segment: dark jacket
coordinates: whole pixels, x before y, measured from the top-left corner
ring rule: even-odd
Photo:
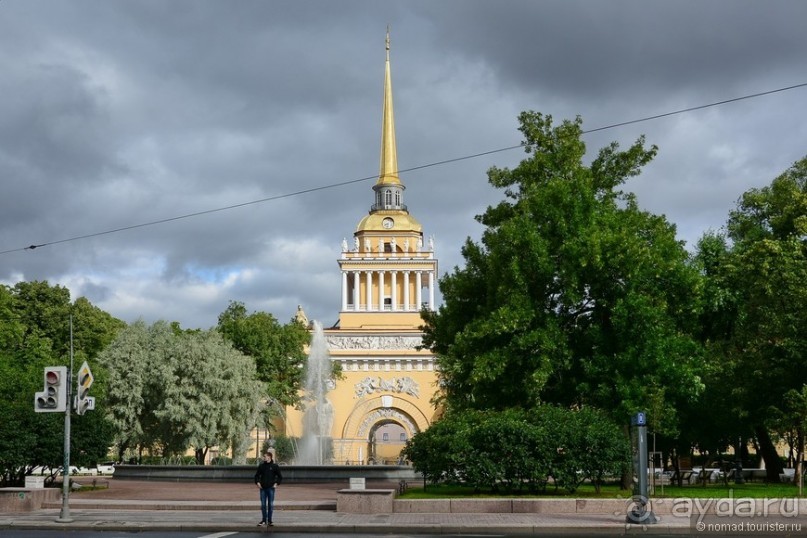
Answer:
[[[281,483],[282,479],[282,476],[279,465],[273,462],[264,462],[266,461],[260,463],[254,477],[255,483],[260,485],[263,488],[269,488]]]

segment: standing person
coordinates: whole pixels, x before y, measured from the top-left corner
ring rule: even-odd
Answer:
[[[282,476],[279,465],[274,462],[272,452],[266,451],[263,456],[263,460],[259,465],[254,478],[256,486],[260,489],[260,495],[262,515],[262,519],[258,526],[273,526],[272,518],[275,493],[276,486],[280,484],[282,480]]]

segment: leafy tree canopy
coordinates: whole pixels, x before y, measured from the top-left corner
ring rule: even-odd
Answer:
[[[770,426],[780,427],[787,422],[799,426],[801,420],[793,403],[795,395],[803,394],[807,379],[807,370],[804,366],[807,355],[807,202],[807,158],[803,158],[767,186],[746,191],[730,214],[726,234],[710,232],[699,242],[698,259],[706,278],[705,303],[702,331],[712,362],[722,371],[730,386],[722,407],[739,419],[735,435],[751,428],[757,436],[771,479],[777,479],[781,465],[767,431]]]
[[[306,356],[304,348],[310,341],[310,335],[305,326],[293,319],[285,325],[280,324],[272,314],[264,312],[255,312],[248,314],[245,305],[239,302],[231,302],[227,309],[219,315],[217,330],[238,350],[254,359],[257,370],[258,378],[266,384],[266,396],[283,406],[300,404],[300,392],[305,374]]]
[[[676,404],[696,397],[703,387],[698,375],[701,353],[699,344],[690,336],[700,288],[699,274],[689,265],[689,257],[682,243],[675,238],[675,228],[666,219],[640,210],[633,195],[618,190],[627,179],[637,175],[656,153],[656,147],[646,148],[641,138],[623,152],[615,142],[600,150],[589,166],[582,163],[586,153],[580,118],[553,127],[551,117],[527,111],[519,116],[527,158],[514,169],[492,168],[488,173],[490,184],[504,190],[505,199],[476,218],[486,227],[480,243],[468,239],[461,251],[467,264],[440,279],[444,303],[436,313],[425,312],[425,342],[438,356],[442,384],[449,408],[502,409],[515,406],[530,408],[542,401],[570,406],[591,405],[609,410],[620,423],[638,409],[650,408],[655,429],[674,431]]]
[[[262,396],[262,387],[257,379],[254,361],[236,350],[215,331],[177,331],[178,326],[159,321],[149,326],[139,320],[124,330],[99,358],[108,370],[108,412],[116,432],[116,438],[121,454],[128,448],[145,448],[161,450],[164,456],[181,454],[191,447],[195,449],[198,463],[203,463],[208,449],[213,446],[233,446],[237,461],[245,438],[256,424]]]
[[[35,413],[33,407],[34,393],[43,390],[43,371],[46,366],[70,365],[70,321],[72,316],[74,360],[75,368],[87,359],[97,378],[91,393],[97,397],[99,409],[103,409],[104,375],[94,358],[124,324],[96,307],[83,297],[71,303],[69,290],[60,286],[52,286],[46,282],[20,282],[13,286],[0,286],[0,416],[0,483],[19,484],[32,467],[40,465],[55,468],[63,464],[63,433],[64,415],[60,413]],[[110,426],[100,410],[72,419],[71,460],[76,465],[89,465],[105,459],[112,441]]]

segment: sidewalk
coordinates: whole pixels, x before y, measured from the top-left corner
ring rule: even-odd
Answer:
[[[110,479],[108,489],[70,493],[70,509],[71,523],[59,523],[55,521],[60,515],[60,506],[47,506],[37,512],[0,514],[0,529],[83,529],[119,531],[169,530],[203,532],[259,532],[260,509],[257,488],[252,484],[134,481]],[[335,512],[336,492],[346,484],[282,484],[278,488],[275,506],[274,527],[266,528],[265,532],[368,534],[384,535],[392,532],[413,534],[582,535],[670,534],[687,535],[694,532],[686,518],[662,518],[659,524],[644,528],[635,525],[625,526],[623,514],[600,515],[509,513],[428,513],[356,514]],[[368,484],[368,488],[395,487],[390,484]]]

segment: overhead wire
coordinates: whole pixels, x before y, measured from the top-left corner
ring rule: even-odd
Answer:
[[[0,251],[0,255],[27,250],[34,250],[38,248],[132,230],[234,209],[302,195],[324,190],[341,187],[370,180],[377,179],[377,174],[360,178],[328,184],[226,206],[199,211],[152,221],[57,240],[11,249]],[[807,87],[807,83],[793,85],[705,104],[640,118],[611,124],[581,131],[583,135],[649,121],[760,97],[800,88]],[[398,170],[400,174],[453,163],[521,148],[524,144],[518,144],[505,147],[438,161]]]

